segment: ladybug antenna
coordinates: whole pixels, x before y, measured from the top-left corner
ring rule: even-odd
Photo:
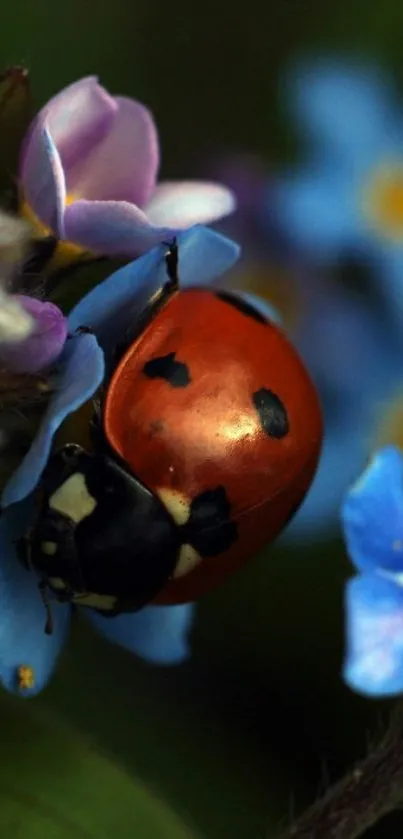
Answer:
[[[169,290],[173,292],[179,290],[179,278],[178,271],[179,253],[176,236],[170,243],[164,243],[168,248],[165,257],[166,268],[169,280]]]
[[[53,634],[53,622],[50,604],[47,594],[45,581],[40,581],[38,586],[39,590],[45,609],[46,613],[45,634],[49,635]]]

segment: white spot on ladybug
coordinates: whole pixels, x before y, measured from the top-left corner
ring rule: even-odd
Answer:
[[[55,492],[50,498],[49,503],[49,507],[70,518],[76,525],[93,512],[97,504],[96,500],[89,492],[86,484],[84,474],[77,472],[70,476]]]
[[[181,492],[168,488],[159,488],[156,492],[161,501],[172,517],[177,525],[183,525],[188,521],[190,514],[190,505],[188,499]]]
[[[80,606],[97,609],[104,611],[111,611],[115,609],[117,602],[117,597],[113,595],[104,595],[93,592],[81,594],[83,593],[74,594],[72,598],[72,602]]]
[[[41,543],[41,550],[45,555],[52,556],[56,554],[57,550],[57,542],[45,541]]]
[[[183,544],[179,553],[179,558],[172,576],[176,579],[183,577],[199,565],[202,560],[202,558],[192,546],[188,544]]]
[[[60,590],[61,591],[65,590],[66,589],[66,585],[62,578],[58,578],[50,577],[48,582],[51,587],[56,591]]]

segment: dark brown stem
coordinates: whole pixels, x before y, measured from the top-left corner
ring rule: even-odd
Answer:
[[[356,839],[362,835],[385,815],[399,807],[403,801],[403,702],[400,701],[393,712],[387,732],[378,744],[371,750],[370,754],[342,779],[329,789],[327,793],[310,807],[284,832],[275,839]]]

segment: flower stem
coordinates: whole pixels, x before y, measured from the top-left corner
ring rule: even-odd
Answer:
[[[403,801],[403,701],[398,702],[392,714],[386,734],[371,750],[368,756],[343,778],[328,790],[326,794],[312,805],[285,831],[276,839],[356,839],[362,835],[385,815],[400,806]]]

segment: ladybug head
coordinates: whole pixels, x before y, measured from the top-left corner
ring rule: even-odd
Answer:
[[[155,597],[170,577],[176,564],[179,547],[178,531],[173,520],[159,499],[115,461],[104,455],[92,455],[77,445],[66,445],[51,458],[41,485],[42,495],[38,520],[29,541],[29,562],[59,600],[65,600],[95,609],[110,616],[126,611],[138,610]]]

